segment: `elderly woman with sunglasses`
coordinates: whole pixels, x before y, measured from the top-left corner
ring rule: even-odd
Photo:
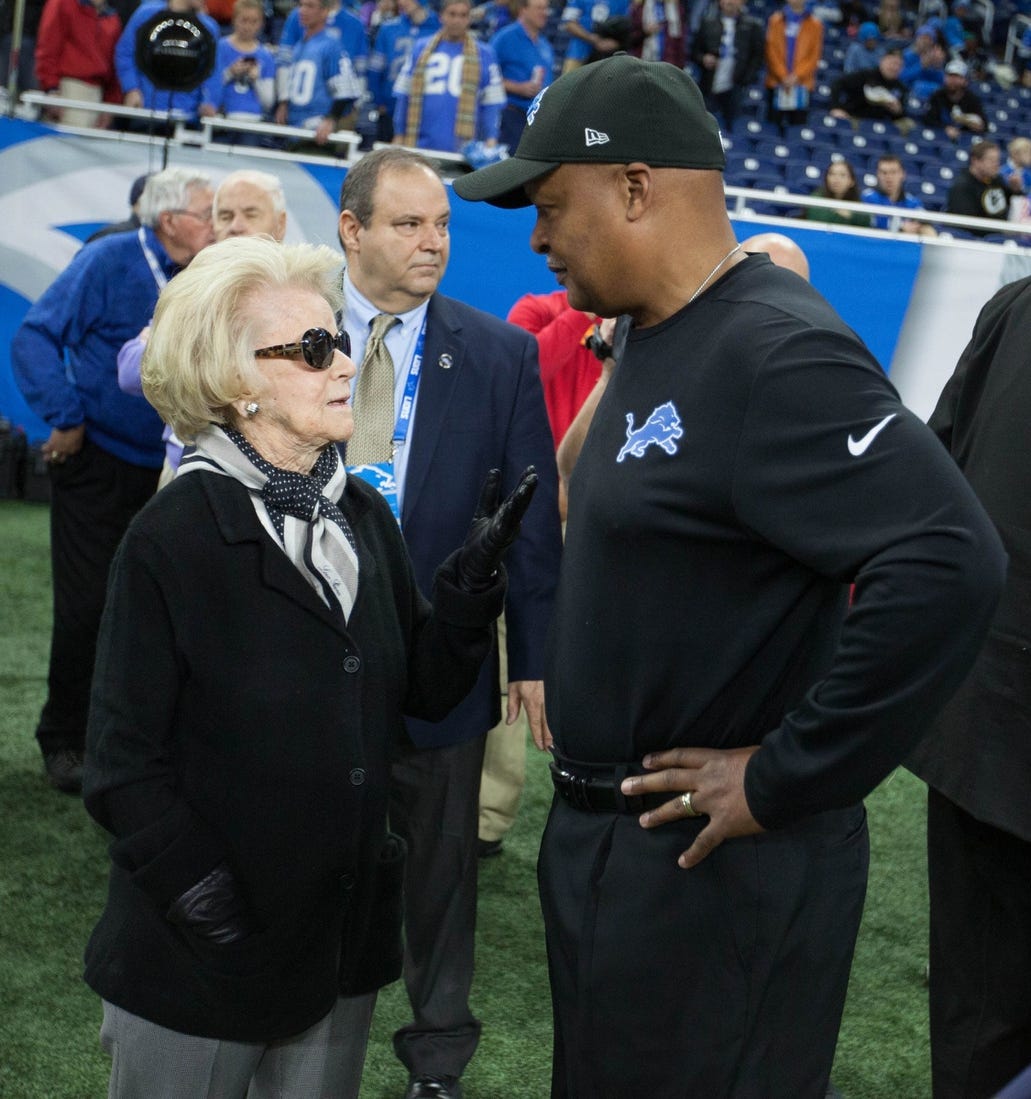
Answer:
[[[385,828],[391,747],[404,735],[402,713],[438,720],[467,693],[490,646],[490,624],[501,610],[504,579],[499,559],[516,534],[536,481],[531,470],[499,508],[497,476],[490,473],[466,542],[438,571],[431,605],[417,590],[397,523],[379,493],[343,469],[335,446],[353,433],[347,336],[336,329],[340,257],[330,250],[241,237],[208,249],[170,283],[159,300],[143,368],[144,390],[161,415],[196,450],[132,523],[114,562],[98,648],[84,784],[86,808],[113,836],[108,902],[87,947],[85,978],[105,1002],[101,1041],[113,1059],[110,1096],[254,1098],[357,1095],[376,989],[399,974],[401,850]]]

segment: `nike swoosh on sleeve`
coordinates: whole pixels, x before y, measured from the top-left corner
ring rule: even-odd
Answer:
[[[855,458],[865,453],[876,437],[898,413],[892,413],[886,417],[872,428],[861,438],[856,441],[850,433],[847,441],[848,451]]]

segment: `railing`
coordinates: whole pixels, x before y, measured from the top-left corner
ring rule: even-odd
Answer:
[[[983,231],[1007,237],[1006,245],[1012,247],[1021,244],[1019,238],[1031,237],[1031,224],[965,216],[933,211],[909,209],[857,202],[843,203],[837,200],[794,194],[784,191],[773,191],[727,186],[725,190],[728,202],[728,211],[738,217],[763,217],[750,208],[750,202],[784,207],[787,211],[813,207],[827,209],[841,209],[845,204],[848,210],[891,219],[887,230],[834,225],[830,226],[824,222],[805,222],[807,228],[841,229],[852,232],[880,234],[889,232],[897,236],[906,236],[901,227],[902,221],[915,221],[929,224],[936,229],[946,231],[950,228],[972,231]]]
[[[55,129],[89,137],[164,144],[200,146],[262,158],[318,163],[326,157],[271,148],[220,142],[217,135],[227,132],[298,141],[311,141],[316,131],[302,128],[213,117],[200,119],[200,129],[187,127],[185,118],[178,112],[154,111],[60,97],[39,92],[23,92],[21,102],[39,107],[67,107],[92,110],[156,125],[172,122],[176,126],[170,137],[56,124]],[[982,231],[1006,237],[1006,246],[1017,247],[1031,234],[1031,224],[961,216],[934,211],[903,209],[863,203],[847,203],[848,210],[892,219],[888,230],[867,230],[856,227],[829,225],[824,222],[806,222],[808,228],[906,236],[900,227],[902,221],[921,221],[947,233],[949,228]],[[842,201],[787,192],[726,186],[728,212],[739,218],[765,216],[753,208],[755,203],[791,211],[813,207],[840,210]],[[362,135],[344,129],[330,134],[326,150],[346,165],[360,159]],[[446,172],[463,171],[469,167],[463,155],[441,150],[417,149]],[[1021,17],[1031,24],[1031,17]]]

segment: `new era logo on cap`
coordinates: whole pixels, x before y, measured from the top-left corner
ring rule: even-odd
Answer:
[[[585,126],[585,143],[587,147],[609,143],[610,137],[605,133]]]

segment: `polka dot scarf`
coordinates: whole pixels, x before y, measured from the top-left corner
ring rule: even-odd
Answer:
[[[213,425],[198,434],[194,450],[184,456],[178,475],[204,470],[236,478],[247,487],[259,518],[328,607],[338,606],[347,621],[357,593],[358,577],[357,547],[351,526],[333,498],[341,498],[347,475],[334,446],[324,448],[309,475],[285,470],[270,464],[235,428]]]

